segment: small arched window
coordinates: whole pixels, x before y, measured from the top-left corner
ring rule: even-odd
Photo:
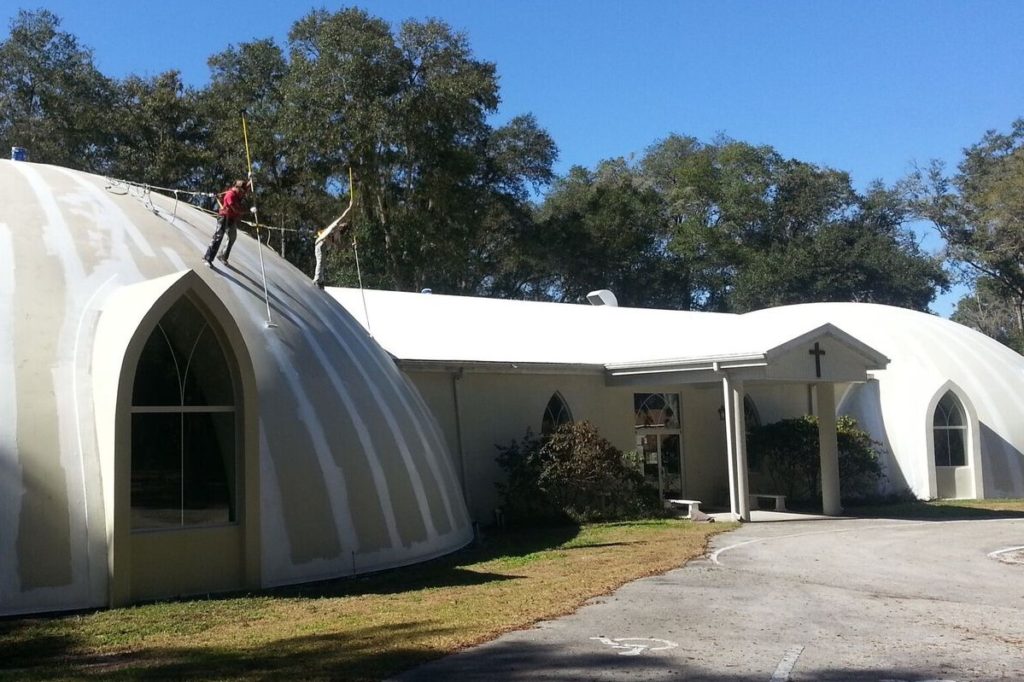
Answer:
[[[935,466],[966,466],[966,420],[964,410],[959,400],[952,391],[947,391],[938,403],[933,418],[934,450]]]
[[[133,387],[131,431],[131,493],[132,527],[136,529],[169,528],[236,522],[236,502],[235,498],[237,458],[235,397],[231,369],[221,345],[200,309],[186,297],[172,305],[147,340],[138,362]]]
[[[572,415],[566,402],[559,392],[556,391],[551,397],[547,404],[542,418],[541,433],[547,435],[555,431],[559,426],[573,421]]]
[[[656,428],[679,429],[679,396],[675,394],[647,393],[634,393],[635,428]]]

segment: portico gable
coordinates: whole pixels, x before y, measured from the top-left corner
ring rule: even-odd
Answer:
[[[743,404],[746,386],[753,384],[778,383],[800,383],[814,386],[814,412],[818,415],[823,507],[824,514],[835,515],[841,513],[835,407],[835,384],[867,381],[869,371],[885,369],[889,361],[886,356],[832,324],[825,324],[801,334],[782,340],[765,349],[718,355],[612,364],[606,365],[606,383],[617,386],[641,386],[647,384],[703,384],[720,383],[722,388],[731,511],[740,520],[750,520],[746,441]],[[751,345],[767,341],[771,335],[752,335],[747,338]]]

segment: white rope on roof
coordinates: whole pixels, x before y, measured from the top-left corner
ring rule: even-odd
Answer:
[[[149,195],[152,191],[167,193],[174,196],[175,202],[172,219],[176,216],[177,203],[180,199],[180,195],[217,199],[218,195],[213,193],[161,187],[137,182],[119,179],[107,176],[105,179],[107,183],[105,189],[113,194],[124,195],[130,195],[146,202],[147,208],[154,211],[156,210]],[[239,221],[248,226],[283,232],[305,233],[309,231],[296,228],[288,228],[262,223],[258,225],[254,222],[246,220]],[[193,208],[212,216],[217,216],[218,212],[193,203],[189,203]]]

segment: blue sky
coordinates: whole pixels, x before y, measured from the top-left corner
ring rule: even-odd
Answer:
[[[849,171],[858,189],[874,179],[895,182],[917,164],[938,158],[955,167],[961,151],[991,129],[1007,130],[1014,119],[1024,115],[1024,2],[1004,0],[891,0],[762,2],[638,0],[437,0],[367,0],[358,6],[391,22],[436,17],[466,33],[477,57],[497,63],[503,101],[497,120],[530,111],[551,134],[560,148],[559,173],[576,164],[591,166],[603,158],[641,154],[646,147],[673,132],[708,140],[719,133],[756,144],[771,144],[785,156]],[[200,86],[208,79],[207,57],[232,44],[270,36],[283,45],[290,25],[314,6],[336,10],[345,4],[254,0],[233,4],[177,0],[170,2],[115,0],[4,0],[0,13],[5,25],[18,9],[49,8],[64,19],[63,27],[93,49],[98,67],[109,76],[150,75],[177,68],[188,82]],[[932,304],[939,314],[949,315],[956,293]],[[941,247],[928,229],[919,230],[926,249]]]

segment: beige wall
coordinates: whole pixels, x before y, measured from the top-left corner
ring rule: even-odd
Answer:
[[[156,532],[134,532],[131,538],[130,570],[131,574],[130,601],[202,593],[213,593],[238,589],[244,586],[254,588],[259,585],[246,577],[246,552],[243,527],[238,526],[223,526]]]
[[[496,445],[522,439],[528,427],[535,434],[539,433],[545,406],[555,390],[562,395],[576,420],[589,420],[615,446],[625,451],[636,449],[633,421],[633,392],[672,392],[680,394],[682,413],[682,445],[687,488],[685,495],[713,504],[727,504],[727,467],[725,455],[724,426],[716,413],[721,401],[721,388],[664,385],[637,388],[607,387],[603,373],[583,374],[537,374],[464,371],[459,379],[456,372],[410,371],[409,375],[438,419],[455,459],[454,469],[464,472],[467,500],[472,517],[482,525],[492,524],[494,511],[502,502],[494,484],[504,477],[496,461]],[[459,415],[456,421],[454,391],[458,393]],[[461,447],[456,434],[461,428]]]

